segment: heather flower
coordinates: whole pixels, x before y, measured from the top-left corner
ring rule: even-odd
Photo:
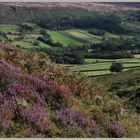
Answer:
[[[73,111],[73,110],[69,108],[64,108],[66,109],[62,109],[59,111],[57,111],[55,117],[54,117],[56,121],[60,122],[61,124],[65,126],[70,125],[75,125],[75,124],[83,126],[93,126],[95,124],[94,120],[88,119],[85,117],[84,118],[84,113],[81,111]]]
[[[20,84],[15,84],[17,83],[10,85],[9,90],[10,93],[14,95],[16,95],[21,94],[21,95],[25,92],[25,88],[26,89],[24,85]]]
[[[120,127],[118,123],[113,123],[110,128],[110,131],[113,137],[117,137],[118,138],[123,136],[124,134],[124,129]]]
[[[75,133],[76,132],[81,134],[85,134],[90,136],[94,134],[97,134],[98,132],[98,127],[96,130],[96,125],[95,121],[89,118],[85,115],[83,111],[73,111],[73,110],[69,108],[66,108],[62,109],[56,112],[54,118],[55,122],[65,130],[63,131],[65,131],[71,135],[74,135],[72,134],[70,134],[74,131],[75,131],[74,134],[76,136]],[[78,133],[77,136],[79,135]]]
[[[0,129],[3,129],[0,131],[6,132],[7,132],[7,131],[10,127],[11,122],[12,120],[15,116],[15,105],[13,101],[9,99],[4,99],[4,96],[1,101],[0,99]]]
[[[34,75],[29,75],[29,80],[33,82],[33,83],[36,87],[37,88],[45,88],[46,86],[46,82],[40,78]]]
[[[0,49],[12,49],[11,46],[12,45],[2,44],[0,45]]]
[[[21,118],[23,118],[24,121],[36,127],[37,130],[45,133],[49,131],[50,131],[51,127],[50,126],[46,121],[47,116],[48,116],[46,111],[44,107],[43,107],[38,104],[33,104],[33,105],[25,109],[26,108],[21,108],[20,112]]]
[[[47,113],[46,113],[45,109],[37,104],[35,104],[26,109],[21,109],[21,113],[25,120],[27,119],[29,121],[35,123],[39,123],[43,121],[44,121],[45,117],[47,117]]]

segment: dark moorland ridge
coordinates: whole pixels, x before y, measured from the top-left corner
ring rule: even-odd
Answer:
[[[90,10],[99,11],[116,11],[121,10],[119,11],[128,10],[138,10],[139,7],[140,9],[140,4],[138,3],[125,3],[127,2],[123,3],[117,2],[118,3],[114,3],[110,2],[110,3],[105,2],[107,3],[99,2],[101,3],[95,2],[97,3],[89,2],[82,2],[78,3],[74,2],[70,3],[62,2],[55,2],[51,3],[53,2],[44,3],[46,2],[42,3],[37,2],[35,3],[31,3],[33,2],[28,3],[20,2],[22,3],[13,2],[15,3],[10,2],[12,3],[1,3],[0,6],[1,8],[6,7],[4,8],[8,7],[11,8],[15,7],[20,8],[18,7],[35,8],[54,8],[67,7],[71,8],[69,7],[81,8]]]
[[[105,2],[102,4],[110,4],[120,6],[124,6],[135,7],[140,8],[140,3],[138,2],[119,2],[115,3],[117,2],[113,2],[107,3],[109,2]]]

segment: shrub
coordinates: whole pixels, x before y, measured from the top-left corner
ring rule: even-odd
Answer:
[[[122,63],[118,62],[113,62],[111,66],[110,67],[110,71],[113,72],[122,72],[124,68]]]
[[[105,34],[105,31],[97,29],[93,29],[95,30],[90,30],[89,33],[95,35],[100,36]]]
[[[119,126],[118,123],[113,123],[110,128],[110,132],[112,136],[112,137],[116,137],[119,138],[123,136],[124,134],[124,129]]]
[[[68,131],[67,134],[68,135],[75,137],[80,137],[83,132],[83,136],[85,134],[89,136],[93,135],[95,134],[96,136],[98,132],[95,121],[85,116],[85,115],[84,111],[73,111],[73,110],[69,108],[65,108],[60,110],[55,113],[54,119],[58,125],[60,125],[63,129],[65,131],[63,132]],[[75,134],[74,132],[75,130]]]

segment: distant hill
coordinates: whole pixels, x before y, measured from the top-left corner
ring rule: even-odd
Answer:
[[[140,8],[140,2],[111,2],[109,3],[107,2],[102,4],[108,4],[120,6],[131,7],[133,7]]]
[[[129,4],[114,3],[93,3],[89,2],[73,3],[57,3],[59,2],[54,3],[48,2],[50,3],[33,3],[29,2],[31,3],[0,3],[0,23],[17,24],[30,21],[33,22],[37,22],[48,19],[54,22],[59,22],[59,20],[62,21],[73,22],[72,20],[78,19],[78,20],[82,17],[91,17],[93,18],[98,16],[99,17],[96,13],[117,13],[122,14],[123,12],[127,12],[131,11],[132,12],[136,12],[140,10],[140,8],[135,6],[130,6],[131,5],[133,5],[133,3]],[[66,24],[65,22],[61,24]],[[136,5],[136,3],[134,3],[134,5]],[[56,18],[57,16],[57,20]]]
[[[0,6],[5,7],[11,7],[11,8],[15,7],[19,7],[34,8],[53,8],[68,7],[81,8],[90,10],[101,11],[111,11],[122,10],[120,11],[125,10],[138,10],[138,9],[140,6],[140,4],[138,3],[99,3],[87,2],[75,3],[73,2],[69,3],[63,2],[59,2],[51,3],[53,2],[43,3],[31,3],[33,2],[27,3],[23,3],[23,2],[21,3],[1,3]]]

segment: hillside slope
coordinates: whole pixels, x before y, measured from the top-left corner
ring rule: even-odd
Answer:
[[[9,6],[10,7],[25,7],[29,8],[27,7],[34,8],[32,7],[37,8],[52,8],[69,7],[81,8],[85,9],[99,11],[116,11],[121,10],[119,11],[128,10],[138,10],[139,8],[139,6],[136,6],[136,3],[132,4],[134,3],[129,4],[125,3],[101,3],[87,2],[73,3],[75,2],[68,3],[70,2],[65,3],[67,2],[57,2],[53,3],[55,2],[42,3],[36,2],[37,3],[33,2],[35,3],[29,2],[31,3],[26,3],[20,2],[22,3],[18,3],[14,2],[16,3],[2,3],[1,5],[5,7]]]
[[[94,12],[119,12],[136,11],[140,10],[139,7],[133,7],[125,5],[110,4],[96,3],[53,3],[49,2],[51,3],[0,3],[0,23],[18,23],[30,21],[39,21],[43,19],[47,18],[47,19],[51,17],[51,18],[55,15],[62,17],[68,17],[75,18],[85,16],[89,16],[90,14],[94,15]]]
[[[131,106],[132,108],[136,108],[136,110],[139,114],[140,112],[140,85],[139,87],[140,79],[140,73],[139,68],[135,68],[135,70],[133,67],[133,69],[126,71],[123,72],[115,75],[112,75],[104,77],[98,79],[101,85],[102,85],[110,92],[112,92],[112,94],[115,94],[121,97],[122,98],[126,97],[128,101],[128,102]]]
[[[25,51],[19,49],[13,46],[5,45],[0,45],[0,123],[0,137],[138,137],[140,128],[139,127],[140,119],[139,121],[139,116],[129,111],[120,99],[102,92],[99,88],[94,82],[79,74],[73,73],[67,69],[50,62],[46,55],[42,53],[38,53]]]

